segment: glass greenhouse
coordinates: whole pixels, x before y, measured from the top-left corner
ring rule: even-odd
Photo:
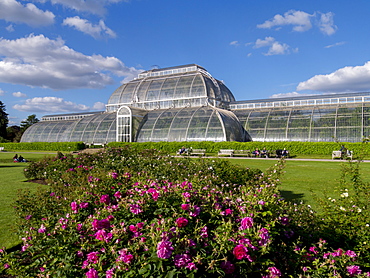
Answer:
[[[277,98],[243,101],[236,101],[230,90],[220,81],[214,78],[203,68],[195,64],[146,71],[139,74],[137,78],[120,86],[110,97],[105,112],[76,113],[44,116],[41,121],[28,128],[22,137],[21,142],[59,142],[82,141],[88,144],[105,144],[110,142],[185,141],[277,141],[325,141],[360,142],[364,136],[370,136],[370,93],[333,94],[288,98]]]
[[[250,101],[241,101],[230,104],[230,107],[237,116],[245,129],[255,141],[306,141],[315,142],[324,141],[361,142],[362,138],[370,135],[370,93],[348,93],[346,94],[336,94],[311,96],[291,98],[269,99]]]
[[[203,68],[194,64],[162,69],[155,69],[141,73],[137,78],[119,87],[110,97],[105,112],[56,115],[44,116],[40,122],[33,125],[25,132],[22,138],[21,142],[35,142],[39,141],[54,142],[83,141],[88,144],[104,144],[115,141],[127,142],[168,141],[251,141],[250,137],[241,125],[234,113],[228,109],[230,102],[236,101],[233,94],[222,82],[214,78]]]

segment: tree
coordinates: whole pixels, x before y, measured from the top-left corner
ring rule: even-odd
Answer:
[[[22,134],[20,126],[14,125],[7,128],[7,139],[11,141],[12,142],[20,142],[20,141]]]
[[[34,114],[30,115],[29,115],[26,120],[22,121],[20,125],[22,133],[29,127],[34,124],[40,121],[38,120],[40,119],[36,118],[36,115]]]
[[[9,121],[8,118],[8,114],[4,111],[6,111],[5,105],[0,100],[0,137],[5,138],[6,138],[7,132],[7,126]]]

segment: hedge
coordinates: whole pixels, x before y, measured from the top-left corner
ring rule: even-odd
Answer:
[[[368,155],[369,145],[366,143],[358,143],[314,142],[298,142],[294,141],[266,142],[260,142],[256,141],[252,142],[217,142],[203,141],[201,142],[148,142],[138,143],[116,142],[108,143],[108,147],[122,147],[129,144],[135,149],[141,150],[146,149],[155,149],[172,153],[177,152],[183,145],[185,148],[202,149],[206,149],[208,153],[216,153],[221,149],[248,150],[253,150],[257,148],[261,149],[265,147],[268,150],[272,151],[285,148],[290,151],[291,154],[324,155],[331,155],[332,151],[339,150],[342,144],[349,150],[353,151],[356,155],[360,154],[364,155]]]
[[[24,150],[51,151],[76,151],[80,150],[85,149],[85,144],[82,142],[35,142],[31,143],[0,143],[0,147],[4,147],[4,150],[13,150],[20,151]]]
[[[175,153],[182,147],[197,149],[206,149],[208,153],[216,153],[221,149],[248,150],[260,149],[265,148],[271,151],[286,148],[293,155],[301,154],[310,155],[331,155],[332,151],[340,149],[341,144],[344,144],[346,148],[354,152],[356,156],[360,154],[364,156],[369,155],[369,145],[366,143],[362,143],[310,142],[283,141],[277,142],[262,142],[258,141],[250,142],[219,142],[204,141],[200,142],[146,142],[140,143],[134,142],[130,143],[126,142],[114,142],[108,143],[108,147],[121,147],[128,145],[137,150],[154,149],[171,153]],[[5,150],[28,150],[51,151],[77,151],[87,148],[83,142],[55,142],[51,143],[41,142],[35,142],[33,143],[0,143],[0,147],[4,147]]]

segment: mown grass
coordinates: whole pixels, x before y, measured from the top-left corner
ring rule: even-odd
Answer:
[[[15,234],[15,231],[13,226],[15,222],[15,214],[12,206],[19,190],[29,188],[31,191],[36,189],[39,185],[34,183],[26,182],[26,179],[23,174],[23,170],[29,163],[15,163],[11,161],[15,153],[7,152],[0,152],[0,188],[1,192],[0,197],[0,239],[0,248],[10,248],[18,244],[20,241]],[[35,161],[40,159],[48,155],[54,155],[56,154],[44,153],[18,153],[28,160]]]
[[[285,199],[296,202],[303,201],[312,206],[315,211],[320,211],[320,205],[317,203],[316,198],[323,198],[326,196],[337,198],[338,196],[336,189],[339,184],[343,163],[350,163],[347,161],[302,161],[285,159],[286,163],[285,172],[281,179],[280,191]],[[242,166],[264,170],[272,166],[276,163],[276,159],[230,159],[231,162]],[[370,182],[370,163],[366,162],[360,164],[361,175],[364,180]]]

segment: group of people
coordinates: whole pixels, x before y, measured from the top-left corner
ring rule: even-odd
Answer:
[[[253,156],[258,157],[263,157],[268,158],[270,155],[269,151],[264,148],[261,150],[260,151],[257,147],[254,151],[252,151]],[[276,157],[279,158],[284,157],[284,158],[289,156],[289,151],[284,148],[283,150],[279,149],[280,150],[276,150]]]
[[[187,153],[188,151],[188,149],[183,146],[183,147],[179,149],[178,153],[181,155]]]
[[[17,154],[16,153],[13,158],[13,161],[16,162],[27,162],[27,160],[22,157],[24,156],[20,155],[19,158]]]

